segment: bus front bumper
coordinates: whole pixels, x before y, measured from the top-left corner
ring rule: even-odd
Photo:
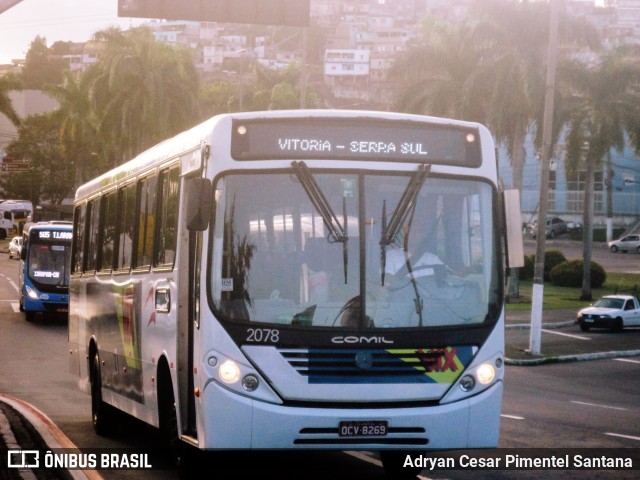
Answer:
[[[326,408],[321,406],[309,407],[276,405],[254,400],[234,393],[214,383],[209,384],[199,399],[198,420],[198,435],[200,447],[206,449],[308,449],[369,450],[394,449],[411,450],[477,448],[493,448],[498,446],[500,419],[504,383],[498,382],[485,391],[464,400],[444,405],[394,408],[387,406],[375,409],[375,403],[370,402],[362,408]],[[357,425],[377,425],[386,424],[386,435],[356,436],[348,426]]]

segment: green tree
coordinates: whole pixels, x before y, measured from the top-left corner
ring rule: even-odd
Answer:
[[[101,160],[104,156],[99,154],[102,145],[98,137],[97,117],[93,111],[89,96],[89,82],[91,78],[88,74],[80,77],[67,72],[63,82],[59,85],[49,87],[45,90],[59,102],[59,109],[60,127],[59,131],[62,153],[66,162],[71,163],[75,166],[75,188],[106,169],[106,165]]]
[[[204,119],[219,114],[231,111],[230,102],[236,96],[236,86],[227,81],[218,81],[210,83],[204,84],[200,91],[200,101],[201,117]]]
[[[100,140],[106,144],[102,154],[107,156],[110,166],[118,165],[156,143],[195,124],[198,119],[198,75],[189,49],[156,42],[148,29],[141,27],[124,32],[114,29],[98,32],[94,39],[105,46],[98,62],[87,71],[89,78],[88,90],[91,107],[96,118]]]
[[[594,172],[602,166],[602,161],[613,148],[622,151],[628,138],[636,152],[640,154],[640,127],[637,120],[640,116],[640,64],[637,59],[626,54],[626,50],[618,49],[607,53],[595,64],[586,64],[575,61],[565,64],[560,73],[571,93],[568,104],[570,115],[566,143],[566,163],[569,177],[575,176],[580,168],[585,170],[585,179],[583,225],[583,247],[584,269],[581,299],[592,299],[591,284],[592,230],[594,210]]]
[[[24,66],[19,74],[22,80],[25,89],[33,89],[40,90],[49,85],[57,85],[63,80],[64,72],[68,70],[68,65],[60,55],[53,54],[47,46],[45,37],[36,36],[32,42],[27,53]]]
[[[21,120],[14,108],[8,93],[11,91],[18,90],[22,90],[22,83],[15,75],[6,75],[1,77],[0,78],[0,114],[4,114],[15,126],[20,126]]]
[[[8,145],[7,152],[11,157],[29,160],[29,171],[24,173],[7,173],[0,176],[0,186],[9,198],[27,198],[35,205],[40,204],[43,200],[55,204],[60,204],[62,200],[72,194],[73,189],[74,165],[64,161],[60,144],[59,130],[60,116],[58,111],[28,116],[22,123],[18,130],[18,138]]]
[[[458,118],[466,120],[486,122],[486,86],[479,81],[479,74],[481,70],[482,48],[481,39],[476,38],[476,33],[467,21],[454,25],[445,24],[433,19],[426,19],[422,26],[423,35],[418,39],[404,52],[397,57],[389,78],[395,88],[400,94],[393,104],[394,109],[411,113],[424,114]]]
[[[228,102],[231,111],[251,111],[300,108],[300,97],[301,93],[300,84],[300,64],[294,63],[283,69],[279,70],[263,66],[252,60],[247,66],[243,66],[241,71],[247,72],[242,75],[244,79]],[[316,108],[321,106],[323,97],[314,89],[306,89],[306,108]]]

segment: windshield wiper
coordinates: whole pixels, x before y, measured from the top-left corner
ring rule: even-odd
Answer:
[[[315,208],[320,214],[327,229],[334,242],[341,242],[343,245],[343,263],[345,284],[347,283],[348,265],[348,252],[347,243],[349,239],[347,233],[347,224],[346,201],[343,196],[343,223],[340,222],[313,176],[307,165],[302,161],[293,161],[292,166],[293,170]]]
[[[383,201],[382,222],[382,229],[380,242],[381,250],[381,282],[384,287],[386,264],[386,246],[394,242],[397,237],[409,214],[415,208],[417,196],[421,189],[424,182],[431,170],[431,165],[421,164],[410,179],[405,190],[402,195],[388,224],[386,218],[386,200]]]

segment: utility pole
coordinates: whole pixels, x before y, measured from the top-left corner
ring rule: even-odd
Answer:
[[[546,87],[544,108],[542,146],[541,159],[540,188],[539,207],[536,238],[536,253],[534,271],[534,280],[532,298],[530,341],[529,349],[531,355],[539,355],[541,350],[542,311],[544,293],[544,272],[547,216],[548,203],[549,168],[552,149],[552,134],[555,88],[556,78],[557,48],[558,16],[558,4],[560,0],[550,0],[550,19]]]
[[[309,27],[301,27],[302,41],[302,59],[300,69],[300,109],[304,109],[307,107],[306,102],[307,93],[308,87],[308,60],[307,56]]]

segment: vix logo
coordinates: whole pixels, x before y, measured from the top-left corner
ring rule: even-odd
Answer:
[[[8,456],[8,460],[7,464],[9,468],[39,468],[40,464],[39,459],[39,451],[35,450],[8,450],[7,454]]]

